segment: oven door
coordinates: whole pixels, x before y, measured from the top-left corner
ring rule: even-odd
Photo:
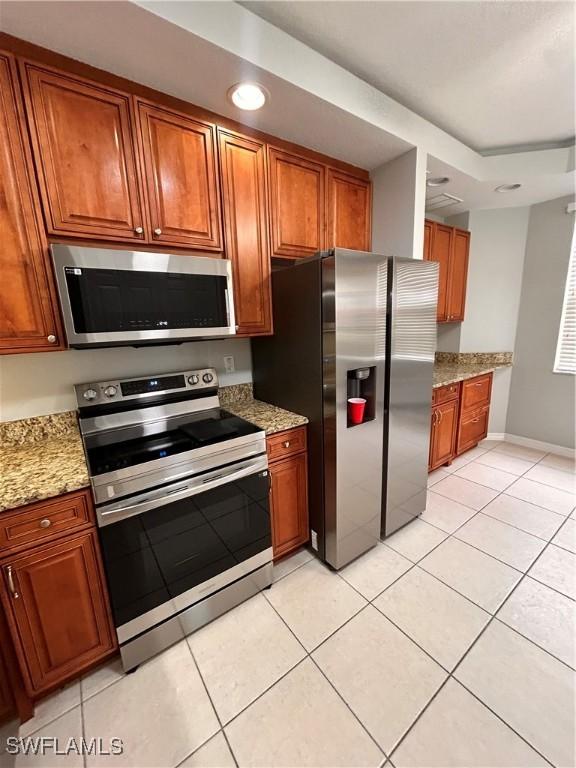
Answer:
[[[156,343],[233,335],[235,331],[230,262],[223,259],[104,249],[52,244],[51,248],[69,346],[76,347]]]
[[[272,560],[267,461],[265,456],[249,460],[121,502],[97,510],[103,556],[115,623],[120,644],[186,609],[195,603]]]

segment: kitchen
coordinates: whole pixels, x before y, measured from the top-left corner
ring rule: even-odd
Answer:
[[[512,189],[495,192],[492,180],[482,181],[434,152],[340,113],[330,142],[315,136],[313,116],[336,110],[307,93],[298,105],[311,119],[296,131],[283,125],[283,82],[259,72],[260,88],[240,77],[236,60],[203,37],[194,54],[221,62],[222,109],[212,109],[210,98],[187,100],[149,76],[131,77],[111,39],[108,70],[97,55],[76,53],[100,14],[93,4],[71,3],[62,36],[42,4],[8,4],[2,18],[3,194],[2,376],[0,536],[1,600],[0,702],[11,734],[124,740],[123,763],[135,765],[322,764],[422,764],[419,749],[430,749],[426,716],[442,718],[455,706],[482,764],[546,760],[562,765],[570,751],[570,694],[574,491],[573,376],[553,374],[535,387],[528,384],[543,365],[529,358],[535,344],[556,350],[573,226],[573,173],[559,172],[550,186],[524,180],[512,154],[499,159]],[[557,724],[547,735],[534,728],[530,713],[510,716],[496,690],[483,691],[474,676],[486,643],[506,630],[519,658],[544,658],[545,699]],[[107,5],[106,23],[157,31],[163,54],[184,55],[185,18],[162,18],[136,4]],[[252,24],[270,24],[240,5],[208,6],[205,14],[237,13]],[[321,739],[302,702],[332,713]],[[471,756],[436,746],[438,765],[467,763]],[[550,264],[548,285],[539,285],[537,266],[544,236]],[[525,605],[546,600],[547,610],[527,622]],[[355,149],[344,139],[347,127],[365,134]],[[146,71],[135,34],[130,62]],[[194,4],[184,3],[163,13],[185,14]],[[44,754],[34,764],[53,765],[57,756]],[[536,328],[532,308],[543,297]],[[493,752],[479,733],[493,734]]]

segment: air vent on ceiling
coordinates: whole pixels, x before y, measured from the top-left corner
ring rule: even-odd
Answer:
[[[426,199],[426,206],[425,204],[426,211],[432,211],[458,204],[463,202],[462,199],[447,193],[440,193]]]

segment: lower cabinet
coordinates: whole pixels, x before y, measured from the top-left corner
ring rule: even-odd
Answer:
[[[267,441],[271,481],[271,494],[270,498],[272,529],[272,538],[274,559],[279,559],[306,543],[309,538],[307,472],[306,428],[303,427],[274,434]]]
[[[109,655],[116,647],[115,634],[111,624],[107,595],[100,558],[97,532],[94,526],[87,527],[85,522],[79,521],[80,530],[47,541],[45,522],[54,511],[53,500],[49,500],[46,516],[38,524],[38,532],[44,543],[21,549],[15,554],[6,553],[0,562],[3,577],[1,589],[7,620],[18,660],[27,690],[32,697],[37,697],[64,684]],[[80,493],[90,505],[88,492]]]
[[[457,456],[474,447],[487,436],[492,382],[492,374],[488,373],[461,382],[433,389],[429,463],[429,471],[450,463]]]
[[[458,415],[459,401],[456,399],[451,401],[441,404],[433,408],[432,417],[430,448],[429,466],[431,470],[448,463],[454,458],[455,452],[458,423]]]

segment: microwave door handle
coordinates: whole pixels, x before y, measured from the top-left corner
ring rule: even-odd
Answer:
[[[177,500],[184,499],[227,483],[267,469],[267,459],[260,457],[257,459],[243,464],[241,468],[228,471],[223,471],[210,475],[202,480],[198,479],[172,490],[164,489],[161,494],[153,497],[147,496],[139,502],[123,506],[117,506],[107,511],[97,510],[98,526],[102,527],[119,521],[171,503]]]

